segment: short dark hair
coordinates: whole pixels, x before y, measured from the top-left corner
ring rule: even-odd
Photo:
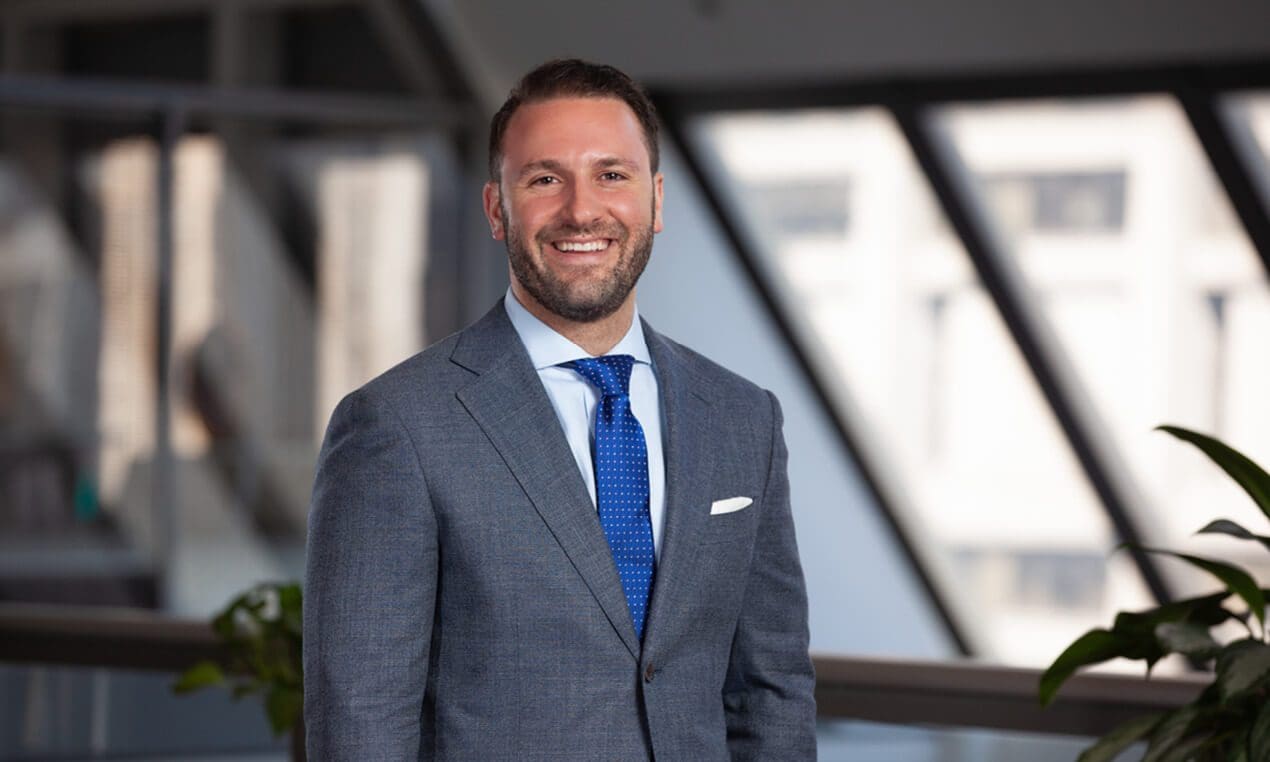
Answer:
[[[659,122],[654,106],[643,88],[630,77],[615,67],[574,59],[554,59],[540,65],[525,75],[510,92],[508,98],[491,120],[489,143],[489,169],[490,179],[497,182],[500,178],[503,138],[512,116],[523,105],[564,97],[614,98],[623,101],[633,112],[641,127],[648,152],[652,172],[658,172],[659,152],[658,142]]]

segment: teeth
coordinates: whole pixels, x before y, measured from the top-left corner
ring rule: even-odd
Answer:
[[[607,248],[608,244],[608,240],[598,240],[586,242],[571,242],[567,241],[557,242],[555,245],[557,249],[567,252],[590,252],[603,250]]]

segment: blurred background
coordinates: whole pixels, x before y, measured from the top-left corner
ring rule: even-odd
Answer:
[[[639,291],[640,312],[658,329],[776,392],[784,404],[795,517],[809,587],[813,649],[823,657],[1043,668],[1076,636],[1126,610],[1210,590],[1212,581],[1166,559],[1110,550],[1122,540],[1195,550],[1270,572],[1258,548],[1189,536],[1220,515],[1260,530],[1265,518],[1202,456],[1151,428],[1169,422],[1212,434],[1270,465],[1270,7],[1263,3],[814,1],[774,4],[751,0],[631,3],[356,0],[6,0],[0,4],[0,605],[14,616],[65,616],[69,633],[91,636],[96,615],[158,633],[207,617],[252,583],[300,578],[313,465],[328,415],[347,391],[483,314],[506,289],[505,253],[489,237],[479,206],[488,118],[520,74],[548,57],[577,56],[618,65],[648,86],[662,113],[667,222]],[[0,626],[0,759],[283,759],[257,707],[212,694],[173,699],[158,665],[66,656],[72,667],[20,656]],[[825,714],[822,759],[954,760],[1071,759],[1083,743],[1066,730],[910,726]]]

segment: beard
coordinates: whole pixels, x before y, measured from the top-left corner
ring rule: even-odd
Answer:
[[[618,310],[634,288],[649,260],[653,243],[652,223],[632,233],[624,224],[615,221],[602,225],[584,226],[561,225],[541,230],[532,243],[524,238],[519,228],[509,223],[505,242],[512,271],[524,290],[550,312],[569,321],[588,323],[606,318]],[[594,237],[610,239],[617,250],[616,260],[608,272],[601,274],[581,273],[572,281],[566,281],[533,257],[530,246],[537,246],[540,251],[552,245],[551,241],[568,237]],[[504,220],[509,218],[504,209]]]

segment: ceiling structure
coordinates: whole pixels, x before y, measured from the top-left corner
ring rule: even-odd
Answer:
[[[1270,5],[1254,0],[1219,0],[1215,2],[1142,2],[1134,0],[1002,3],[995,0],[963,0],[953,3],[924,0],[871,0],[771,3],[764,0],[659,0],[643,3],[596,3],[577,0],[513,3],[496,0],[421,0],[442,25],[487,98],[505,91],[516,76],[547,57],[574,56],[610,62],[655,87],[772,83],[984,73],[998,74],[1058,68],[1224,62],[1270,55]]]

